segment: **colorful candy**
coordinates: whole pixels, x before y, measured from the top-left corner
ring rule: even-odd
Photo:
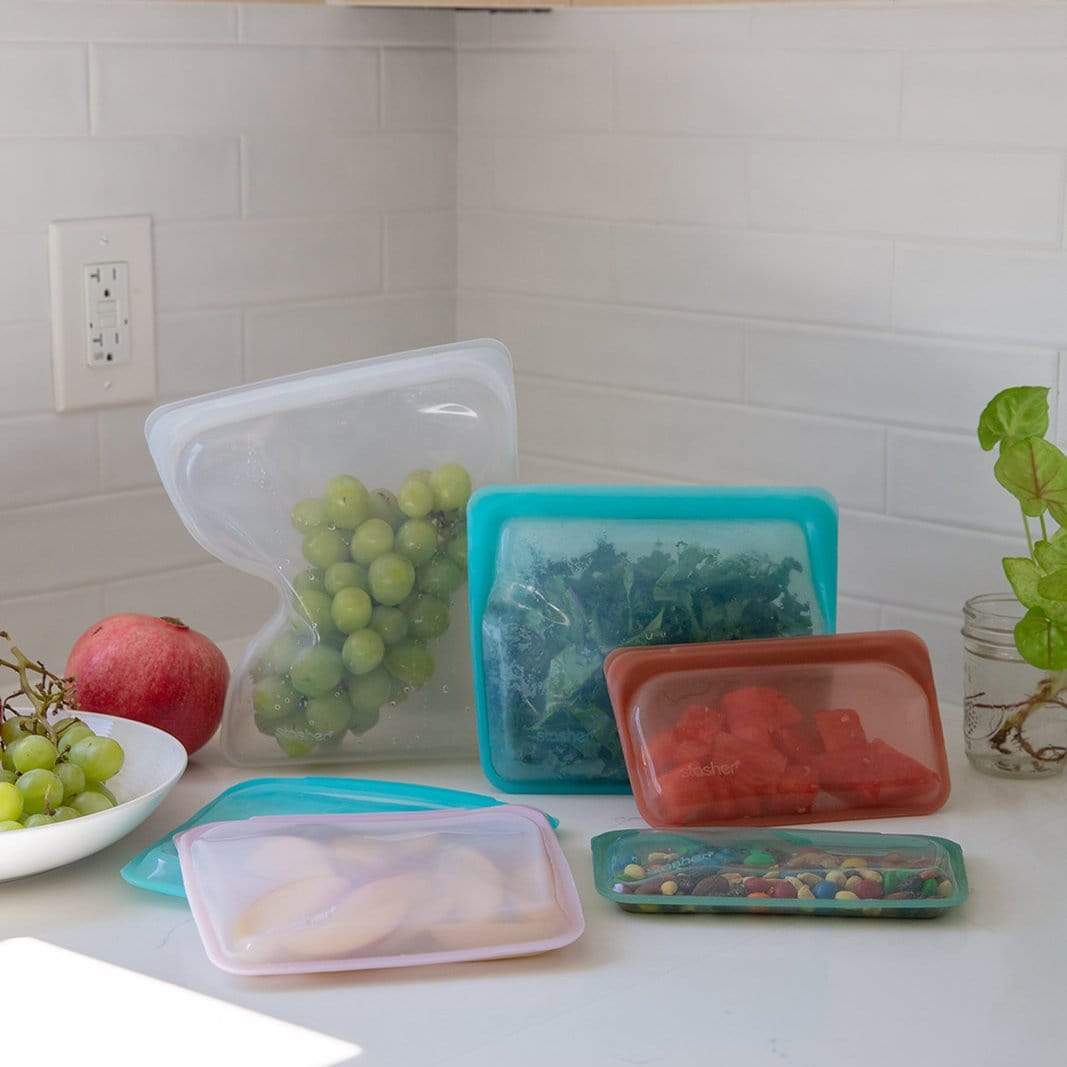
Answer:
[[[817,910],[815,902],[873,902],[952,898],[957,890],[949,871],[929,864],[930,854],[910,858],[905,852],[876,855],[845,855],[810,849],[793,853],[756,847],[751,849],[682,847],[634,853],[616,871],[615,893],[644,896],[685,897],[711,901],[717,898],[811,902],[806,910]],[[646,903],[632,905],[633,910],[662,910]],[[862,914],[882,914],[878,907],[862,909]],[[769,913],[773,909],[760,905],[758,910]],[[689,905],[686,910],[703,910]]]

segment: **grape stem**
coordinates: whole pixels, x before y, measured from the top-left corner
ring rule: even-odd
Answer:
[[[0,667],[13,671],[19,679],[20,688],[0,701],[0,720],[6,712],[13,715],[24,714],[13,706],[13,701],[22,696],[34,706],[35,732],[41,732],[55,740],[46,718],[50,712],[73,706],[75,697],[74,682],[73,678],[63,678],[48,670],[41,661],[30,659],[12,640],[9,633],[0,629],[0,638],[8,642],[12,659],[0,658]],[[31,680],[31,676],[39,676],[39,681]]]

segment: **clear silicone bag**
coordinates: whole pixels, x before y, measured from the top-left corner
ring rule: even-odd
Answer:
[[[627,792],[630,785],[602,669],[605,656],[616,646],[817,634],[833,631],[836,596],[836,511],[832,499],[819,490],[703,487],[681,488],[570,485],[488,487],[475,494],[469,506],[471,623],[481,760],[486,776],[503,791],[533,793]]]
[[[136,887],[174,897],[185,897],[174,837],[199,825],[274,815],[357,813],[491,807],[505,803],[486,795],[413,783],[336,777],[249,778],[226,789],[179,826],[163,836],[125,864],[120,873],[126,882]],[[558,820],[546,814],[549,823],[556,828]]]
[[[219,967],[237,974],[257,975],[392,967],[527,955],[564,947],[579,937],[585,924],[572,874],[549,824],[541,812],[518,805],[471,810],[350,815],[272,816],[196,827],[175,838],[189,902],[208,956]]]
[[[270,581],[279,591],[277,611],[252,641],[231,680],[222,729],[223,750],[232,761],[245,765],[445,756],[469,753],[473,747],[471,676],[466,600],[466,500],[472,485],[513,481],[516,469],[516,414],[510,356],[499,342],[483,340],[364,360],[250,385],[160,407],[149,418],[145,433],[164,486],[189,532],[219,560]]]

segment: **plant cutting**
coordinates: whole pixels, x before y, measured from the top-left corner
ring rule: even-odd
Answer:
[[[1067,754],[1067,638],[1067,454],[1045,438],[1049,425],[1048,387],[1018,386],[999,392],[981,413],[977,432],[981,448],[999,452],[993,469],[995,480],[1017,500],[1028,554],[1004,557],[1003,569],[1018,605],[1011,605],[1008,598],[974,598],[965,610],[969,660],[966,698],[968,755],[982,767],[982,748],[989,749],[987,769],[1010,774],[1038,774],[1061,770]],[[1022,684],[1026,674],[1023,694],[1002,691]],[[1005,665],[998,671],[984,664],[998,661]],[[1020,659],[1033,670],[1011,666]]]

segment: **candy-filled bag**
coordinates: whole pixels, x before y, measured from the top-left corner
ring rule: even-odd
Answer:
[[[237,974],[277,974],[400,966],[526,955],[560,948],[579,937],[585,925],[573,877],[547,819],[535,809],[506,805],[480,810],[309,816],[276,816],[198,826],[175,838],[190,905],[209,958],[219,967]]]
[[[149,418],[145,433],[164,486],[187,528],[204,547],[222,561],[271,582],[279,593],[277,610],[249,646],[232,678],[222,728],[222,747],[230,760],[247,765],[444,756],[470,752],[474,742],[466,597],[466,502],[474,486],[515,480],[516,418],[510,355],[496,341],[475,341],[360,361],[236,388],[158,408]]]

